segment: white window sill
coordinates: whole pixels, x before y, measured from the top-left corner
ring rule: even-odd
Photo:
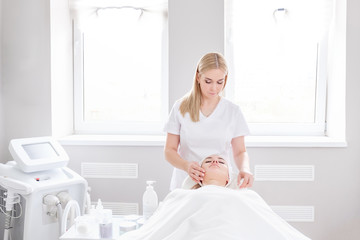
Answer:
[[[249,147],[347,147],[347,143],[345,139],[341,139],[324,136],[247,136],[246,139],[246,146]]]
[[[102,146],[164,146],[166,137],[162,135],[95,135],[71,135],[58,139],[62,145],[70,145],[95,146],[93,145]],[[251,148],[252,147],[347,147],[347,143],[344,139],[340,139],[323,136],[248,136],[246,139],[246,146]]]

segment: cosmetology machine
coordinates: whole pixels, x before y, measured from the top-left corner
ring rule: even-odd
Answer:
[[[84,212],[86,202],[89,198],[87,195],[87,181],[73,171],[66,167],[69,158],[65,151],[59,143],[50,137],[15,139],[10,141],[9,149],[14,161],[10,161],[5,164],[0,164],[0,239],[9,240],[58,240],[61,233],[65,232],[65,228],[70,225],[73,219]]]

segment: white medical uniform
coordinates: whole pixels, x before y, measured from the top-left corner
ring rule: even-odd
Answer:
[[[213,154],[219,154],[230,159],[230,166],[235,169],[235,165],[233,159],[231,144],[232,139],[239,136],[244,136],[249,134],[249,130],[239,106],[222,97],[213,112],[207,117],[203,115],[201,110],[199,116],[201,121],[195,122],[191,120],[189,113],[186,113],[184,118],[179,109],[182,100],[178,100],[174,105],[172,109],[168,120],[164,127],[164,131],[171,134],[180,135],[180,142],[178,151],[180,156],[187,161],[195,161],[199,162],[206,157]],[[172,190],[176,188],[180,188],[182,183],[188,174],[184,171],[174,167],[170,188]]]

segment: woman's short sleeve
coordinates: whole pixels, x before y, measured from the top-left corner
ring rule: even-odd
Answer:
[[[177,135],[180,135],[180,127],[181,125],[179,119],[179,109],[180,103],[178,100],[173,106],[168,119],[166,123],[165,124],[163,131],[169,133]]]
[[[238,107],[236,111],[235,117],[234,128],[234,132],[233,138],[241,136],[246,136],[250,134],[250,130],[249,129],[246,121],[239,107]]]

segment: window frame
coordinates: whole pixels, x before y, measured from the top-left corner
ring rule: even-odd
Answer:
[[[133,135],[139,135],[143,134],[148,135],[157,135],[162,134],[162,129],[164,125],[164,122],[168,115],[168,98],[168,67],[169,63],[168,58],[168,19],[164,23],[164,27],[162,37],[164,39],[162,55],[162,65],[161,94],[161,121],[153,122],[139,121],[135,122],[123,121],[110,121],[88,122],[84,120],[84,64],[84,33],[81,31],[79,19],[73,19],[73,46],[74,76],[74,134],[101,134],[110,135],[115,134],[126,135],[124,134]]]
[[[328,71],[327,67],[328,57],[328,43],[330,36],[327,31],[323,38],[318,41],[318,47],[316,81],[315,108],[315,116],[314,123],[254,123],[248,122],[248,125],[252,136],[327,136],[326,118],[327,98],[327,77]],[[231,30],[227,21],[232,20],[229,16],[229,12],[231,8],[231,2],[228,0],[225,3],[225,56],[229,64],[229,70],[230,74],[234,72],[233,51],[233,43],[230,42],[231,36]],[[234,87],[236,79],[232,78],[227,84],[225,92],[226,97],[232,100],[235,99]]]

